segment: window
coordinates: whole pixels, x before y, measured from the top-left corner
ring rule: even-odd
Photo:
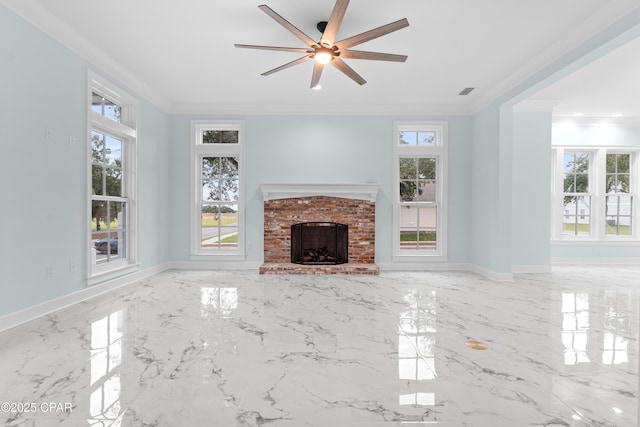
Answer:
[[[633,226],[637,221],[635,208],[638,176],[637,151],[608,148],[597,148],[579,149],[558,147],[554,149],[556,165],[554,172],[559,179],[554,180],[554,193],[560,196],[555,198],[553,220],[554,237],[558,240],[636,240],[638,235]]]
[[[394,198],[394,256],[398,257],[417,256],[446,257],[445,199],[447,122],[395,122],[394,127],[395,142],[394,147],[394,165],[396,194]]]
[[[125,94],[111,83],[90,72],[89,77],[88,127],[89,155],[88,163],[89,191],[89,266],[90,276],[93,277],[116,271],[120,274],[123,269],[135,268],[137,256],[137,242],[132,239],[136,225],[135,192],[136,188],[137,114],[138,104],[135,99]]]
[[[201,121],[192,121],[192,161],[193,173],[192,244],[192,257],[209,256],[239,259],[243,258],[243,246],[242,242],[243,228],[242,195],[242,167],[241,158],[242,152],[243,122],[233,121],[229,122]]]

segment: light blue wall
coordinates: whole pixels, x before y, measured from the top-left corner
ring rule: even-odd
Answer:
[[[497,191],[498,171],[497,166],[499,135],[499,108],[493,107],[484,110],[474,115],[472,121],[472,136],[473,144],[471,148],[472,159],[471,170],[471,206],[470,219],[471,223],[470,258],[472,263],[488,268],[493,265],[494,249],[492,243],[495,224],[494,220],[497,215],[496,206],[498,198]]]
[[[605,146],[626,147],[640,147],[640,127],[606,124],[583,125],[557,124],[552,127],[552,145],[565,145],[586,147],[590,146],[597,147]],[[593,242],[570,244],[564,242],[552,244],[550,252],[552,257],[566,261],[573,258],[578,259],[595,258],[593,259],[636,258],[640,257],[640,245],[636,243],[632,244],[615,244],[611,242],[600,244]]]
[[[449,262],[469,262],[468,250],[470,193],[468,188],[471,138],[469,116],[437,117],[413,117],[296,115],[283,116],[208,117],[213,120],[234,119],[245,119],[246,139],[245,158],[246,226],[247,262],[259,262],[263,260],[262,246],[263,232],[263,203],[259,185],[269,183],[377,183],[380,187],[376,208],[376,262],[391,262],[392,234],[393,120],[447,120],[449,124],[449,230]],[[189,150],[190,120],[206,117],[175,116],[171,118],[172,160],[172,216],[175,227],[172,234],[172,257],[176,260],[189,260]]]
[[[521,112],[514,114],[513,128],[514,132],[513,144],[512,215],[512,264],[519,266],[548,266],[550,262],[550,234],[551,142],[551,113],[541,112]]]
[[[0,6],[0,192],[2,199],[0,214],[0,315],[15,311],[83,289],[86,285],[86,237],[85,227],[87,186],[86,179],[86,100],[87,70],[93,66],[4,7]],[[168,115],[142,99],[139,128],[140,174],[140,215],[141,267],[146,268],[166,262],[168,258],[167,246],[168,200],[166,189],[169,180],[162,175],[168,166],[167,145]],[[46,277],[46,267],[50,267],[51,277]],[[51,139],[44,138],[48,129]]]

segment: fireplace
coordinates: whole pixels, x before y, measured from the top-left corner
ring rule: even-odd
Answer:
[[[379,269],[375,262],[375,203],[379,186],[371,184],[262,184],[261,188],[264,202],[264,262],[260,268],[260,274],[378,274]],[[321,231],[329,233],[330,237],[323,237],[324,243],[310,245],[301,241],[301,235],[309,233],[307,223],[322,227]],[[305,249],[310,249],[307,253],[305,262]]]
[[[296,264],[315,265],[331,265],[348,263],[348,225],[332,222],[306,222],[291,225],[291,262]]]

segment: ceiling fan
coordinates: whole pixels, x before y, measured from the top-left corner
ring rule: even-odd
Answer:
[[[407,55],[402,55],[352,50],[350,48],[409,26],[409,21],[405,18],[339,41],[335,40],[350,0],[337,0],[328,21],[318,23],[318,29],[322,34],[321,39],[317,42],[292,24],[266,5],[260,5],[259,8],[307,45],[306,48],[285,47],[235,44],[236,48],[243,48],[282,51],[304,53],[304,56],[281,66],[261,74],[266,76],[312,59],[315,60],[311,82],[311,88],[319,88],[319,81],[326,64],[330,64],[362,86],[367,81],[342,60],[343,58],[400,62],[406,62]]]

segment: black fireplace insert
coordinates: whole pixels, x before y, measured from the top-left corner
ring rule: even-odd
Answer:
[[[331,222],[306,222],[291,225],[291,262],[298,264],[317,265],[330,264],[342,264],[348,262],[348,225]]]

